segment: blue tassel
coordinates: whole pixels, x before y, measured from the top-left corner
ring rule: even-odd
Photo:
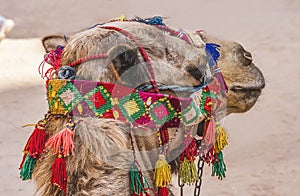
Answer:
[[[155,16],[151,18],[141,19],[143,18],[136,18],[135,21],[140,22],[151,25],[160,25],[165,26],[165,24],[163,22],[163,18],[160,16]]]
[[[210,67],[211,67],[215,66],[217,62],[220,57],[220,54],[219,49],[220,45],[213,43],[206,43],[205,49],[208,56],[208,62]]]

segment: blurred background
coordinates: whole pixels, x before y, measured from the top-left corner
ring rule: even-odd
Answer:
[[[60,33],[69,35],[98,23],[110,20],[123,14],[129,18],[139,16],[144,18],[159,15],[168,18],[164,21],[170,26],[193,31],[201,29],[210,34],[225,40],[232,40],[241,43],[247,50],[251,52],[255,63],[263,72],[266,80],[266,86],[259,100],[252,110],[246,113],[229,115],[225,121],[225,127],[229,134],[229,146],[225,149],[224,156],[227,166],[227,177],[221,181],[210,176],[211,168],[205,167],[205,174],[201,192],[202,195],[273,195],[300,195],[300,160],[299,156],[300,142],[298,108],[300,110],[299,93],[300,72],[298,58],[300,54],[300,0],[225,0],[198,1],[190,0],[183,1],[175,0],[153,1],[137,0],[96,0],[82,1],[66,0],[62,1],[56,0],[49,1],[33,0],[20,1],[16,0],[0,0],[0,14],[15,21],[15,27],[0,44],[0,109],[0,195],[34,195],[34,183],[29,181],[24,182],[19,179],[19,173],[18,169],[23,147],[33,128],[21,128],[23,124],[34,123],[40,119],[47,110],[44,82],[40,77],[37,70],[40,63],[43,59],[44,52],[40,40],[45,35]]]

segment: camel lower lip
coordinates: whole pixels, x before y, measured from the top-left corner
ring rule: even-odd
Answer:
[[[259,87],[248,87],[234,86],[236,87],[231,87],[230,90],[236,92],[261,92],[261,91],[263,87],[257,86]]]

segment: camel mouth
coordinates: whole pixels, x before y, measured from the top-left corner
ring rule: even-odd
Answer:
[[[260,83],[257,85],[253,85],[247,86],[237,85],[230,87],[230,90],[234,92],[242,92],[240,93],[245,92],[243,93],[252,92],[261,92],[264,87],[265,87],[265,83],[263,82],[261,83]]]
[[[209,81],[202,83],[197,86],[189,86],[173,85],[169,85],[158,82],[157,83],[158,89],[161,91],[167,91],[172,92],[178,95],[179,96],[187,97],[191,95],[193,93],[203,88],[208,84],[212,82],[212,80],[209,80]],[[148,91],[153,88],[151,84],[147,82],[142,84],[137,87],[136,88],[136,89],[147,92]]]
[[[257,101],[259,97],[261,94],[262,90],[265,86],[265,84],[263,83],[259,83],[261,84],[250,86],[243,86],[237,85],[230,88],[230,93],[226,108],[227,111],[227,115],[231,113],[243,113],[249,111],[254,105]]]

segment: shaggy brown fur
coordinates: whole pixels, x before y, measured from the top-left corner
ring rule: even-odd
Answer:
[[[68,188],[69,195],[130,195],[129,188],[129,173],[128,168],[133,159],[128,134],[130,127],[116,120],[74,117],[74,120],[79,122],[75,129],[75,155],[67,158]],[[79,33],[71,37],[67,41],[62,37],[49,36],[43,39],[43,43],[47,51],[58,45],[66,45],[64,51],[62,59],[62,65],[66,65],[82,57],[102,53],[109,53],[109,58],[86,62],[76,67],[77,75],[81,79],[125,84],[134,87],[148,81],[146,76],[142,74],[145,64],[131,41],[121,33],[96,27]],[[206,61],[206,56],[203,46],[198,45],[194,46],[187,44],[178,38],[166,35],[155,27],[139,23],[115,22],[110,25],[122,28],[133,34],[137,40],[141,43],[148,53],[154,68],[156,82],[164,84],[186,86],[197,86],[210,78],[211,74]],[[148,180],[153,188],[153,170],[158,154],[158,142],[155,130],[132,129],[138,160]],[[51,172],[51,165],[55,157],[49,152],[44,154],[35,167],[33,177],[37,185],[37,191],[42,195],[65,195],[59,189],[49,183]],[[60,130],[66,121],[63,117],[53,116],[46,126],[46,131],[52,135]],[[238,73],[244,76],[253,73],[248,71],[242,73],[235,70],[225,70],[225,78],[228,82],[231,90],[233,90],[232,81],[227,77],[241,77],[234,74]],[[170,154],[174,154],[182,141],[182,129],[170,148]],[[224,69],[229,68],[221,64],[224,62],[237,63],[233,59],[225,60],[223,56],[220,65]],[[176,190],[172,185],[170,194],[178,195]],[[236,53],[241,51],[226,51],[221,54]],[[246,111],[241,109],[236,111],[230,109],[230,112]],[[176,130],[170,130],[171,137]],[[174,156],[166,158],[172,161]],[[197,125],[192,129],[195,133]],[[232,92],[229,96],[236,96]],[[257,72],[260,78],[262,73]],[[255,101],[259,96],[254,96]],[[230,100],[228,104],[234,104]],[[241,101],[248,102],[249,99]],[[237,97],[239,99],[244,97]]]

